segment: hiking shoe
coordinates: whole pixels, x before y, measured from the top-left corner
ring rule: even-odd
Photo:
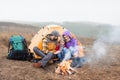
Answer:
[[[38,63],[34,63],[33,66],[34,67],[38,68],[42,67],[42,63],[40,62],[36,62]]]

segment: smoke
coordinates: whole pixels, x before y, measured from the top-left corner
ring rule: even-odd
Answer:
[[[118,54],[114,51],[116,50],[113,50],[111,46],[118,44],[120,44],[120,28],[115,26],[111,26],[113,27],[109,27],[106,32],[102,32],[102,33],[101,35],[101,31],[97,38],[94,42],[92,48],[91,47],[90,50],[86,51],[87,56],[84,56],[87,58],[85,58],[87,62],[86,61],[86,65],[87,63],[92,67],[107,65],[111,64],[111,62],[113,62],[117,60],[116,56],[112,56]],[[71,53],[69,52],[67,53],[66,53],[64,58],[63,61],[66,60],[70,59],[71,57]],[[111,56],[109,55],[114,54]],[[86,48],[88,49],[90,48],[88,48]]]
[[[103,60],[103,58],[105,58],[107,54],[107,45],[100,39],[99,39],[95,41],[92,48],[91,48],[90,52],[88,52],[87,60],[89,65],[93,67],[97,62],[98,64],[98,62]]]
[[[106,44],[100,41],[96,41],[93,46],[93,49],[96,54],[94,54],[98,57],[96,58],[99,59],[106,55],[107,51],[106,50]]]
[[[91,67],[95,66],[95,64],[99,65],[99,67],[101,63],[104,64],[109,64],[114,60],[116,60],[115,55],[114,57],[112,56],[108,56],[111,54],[110,51],[110,50],[113,48],[109,47],[117,44],[120,44],[120,27],[113,26],[111,27],[110,27],[108,32],[105,34],[100,35],[94,42],[92,47],[90,51],[91,52],[88,52],[87,60],[90,66],[93,66]],[[117,54],[113,49],[114,53],[114,55]]]
[[[109,39],[108,37],[110,43],[115,43],[120,44],[120,27],[118,26],[114,26],[116,27],[112,27],[112,30],[109,35]]]

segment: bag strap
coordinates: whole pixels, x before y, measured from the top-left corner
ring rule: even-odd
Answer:
[[[10,50],[10,46],[11,42],[9,40],[8,49],[8,54]]]
[[[22,39],[22,43],[23,43],[25,48],[28,48],[27,45],[26,41],[24,37],[20,35]]]
[[[26,40],[24,38],[23,43],[23,44],[26,46],[24,47],[28,49]]]
[[[30,51],[27,45],[26,39],[24,38],[22,37],[24,36],[20,36],[23,38],[23,42],[24,46],[28,53],[30,53]]]

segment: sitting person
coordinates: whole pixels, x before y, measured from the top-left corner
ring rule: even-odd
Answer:
[[[36,55],[38,55],[42,57],[43,58],[39,61],[33,64],[35,65],[32,66],[37,67],[45,67],[46,65],[50,60],[51,59],[55,56],[55,54],[59,53],[57,51],[59,48],[59,39],[58,38],[60,35],[58,31],[55,30],[50,33],[52,34],[48,34],[44,39],[43,37],[42,43],[40,43],[39,46],[41,44],[42,45],[42,47],[38,46],[39,47],[34,47],[33,49]]]
[[[80,57],[80,50],[78,42],[71,34],[69,31],[65,31],[62,36],[63,36],[64,42],[64,46],[65,46],[60,54],[58,54],[58,57],[62,60],[60,61],[65,60],[72,59],[72,67],[81,67],[82,65],[83,60],[84,62],[84,58],[82,57]]]

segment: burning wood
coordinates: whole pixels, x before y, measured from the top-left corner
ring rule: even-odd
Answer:
[[[66,60],[68,61],[63,61],[59,64],[58,65],[58,66],[55,71],[56,74],[66,75],[70,75],[74,73],[76,73],[76,71],[71,67],[70,66],[72,62],[72,60]]]

